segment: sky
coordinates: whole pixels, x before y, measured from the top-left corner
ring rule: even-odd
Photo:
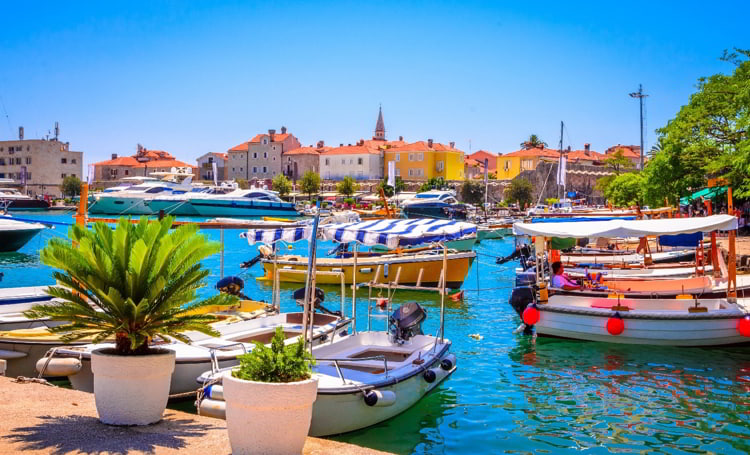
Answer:
[[[135,153],[137,144],[168,151],[187,163],[207,152],[223,152],[261,132],[286,126],[305,146],[323,140],[330,146],[372,137],[379,105],[382,105],[388,139],[452,141],[463,151],[513,152],[533,132],[554,148],[559,146],[561,121],[565,122],[564,145],[580,150],[585,142],[600,153],[613,144],[639,144],[639,102],[627,95],[644,84],[647,150],[656,138],[654,130],[666,124],[689,99],[700,77],[733,70],[719,59],[724,49],[750,48],[746,22],[750,9],[748,1],[727,2],[714,6],[705,2],[541,2],[411,2],[407,1],[297,2],[211,2],[191,1],[3,2],[0,45],[0,140],[17,139],[18,127],[24,125],[26,138],[44,138],[59,120],[62,140],[70,142],[72,150],[83,151],[85,164]]]

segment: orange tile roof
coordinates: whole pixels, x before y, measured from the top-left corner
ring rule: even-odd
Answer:
[[[343,146],[331,148],[327,150],[322,153],[324,155],[355,154],[380,154],[379,150],[364,146],[360,145],[354,145],[352,146]]]
[[[475,159],[469,157],[465,157],[463,162],[467,165],[472,166],[477,166],[482,167],[484,166],[483,161],[479,161]]]
[[[324,147],[320,148],[314,147],[302,147],[283,152],[282,156],[293,155],[319,155],[324,152],[330,149],[332,147]]]
[[[258,134],[248,141],[244,142],[233,147],[228,150],[230,151],[247,151],[249,143],[259,143],[264,136],[270,136],[264,133],[260,133],[262,134]],[[279,133],[274,135],[274,140],[271,142],[282,142],[292,134],[287,133],[281,134]]]
[[[586,152],[585,150],[575,150],[567,152],[566,156],[568,161],[587,160],[598,161],[602,161],[608,157],[604,154],[593,151]]]
[[[508,157],[559,157],[559,150],[555,150],[546,148],[533,148],[529,149],[523,149],[519,150],[503,155],[503,158]]]
[[[102,166],[106,165],[113,166],[134,166],[138,164],[138,162],[135,158],[131,157],[120,157],[95,163],[94,162],[94,166]]]
[[[168,159],[166,160],[154,160],[146,162],[137,162],[137,164],[131,167],[140,168],[144,168],[146,167],[151,168],[160,167],[164,168],[177,167],[187,167],[196,168],[197,166],[185,163],[181,161],[174,159]]]
[[[608,149],[608,153],[611,150],[610,154],[616,153],[619,149],[623,152],[623,156],[633,158],[640,158],[640,154],[634,150],[632,146],[617,145]]]
[[[433,142],[431,149],[428,145],[427,141],[418,141],[413,143],[395,147],[388,149],[387,151],[401,152],[404,151],[410,152],[429,151],[446,151],[461,152],[460,150],[450,147],[440,143]]]

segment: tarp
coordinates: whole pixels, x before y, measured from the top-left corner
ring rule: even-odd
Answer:
[[[573,237],[577,238],[596,237],[641,237],[651,235],[671,235],[687,233],[736,230],[738,226],[737,217],[725,214],[706,217],[661,219],[655,220],[616,220],[581,222],[543,223],[534,224],[530,223],[514,223],[513,228],[514,235],[522,235],[553,237]]]
[[[659,242],[662,246],[685,247],[689,247],[693,248],[697,247],[699,242],[703,240],[703,232],[696,232],[698,233],[689,234],[667,235],[659,237]]]
[[[458,239],[476,232],[477,226],[470,223],[452,220],[428,219],[403,219],[395,220],[385,219],[351,223],[327,225],[320,228],[323,238],[343,243],[355,242],[369,246],[376,245],[382,245],[392,249],[401,246],[409,246],[432,242]]]
[[[719,187],[705,188],[696,192],[689,196],[684,197],[680,199],[680,205],[687,205],[693,201],[703,197],[704,199],[711,200],[716,197],[724,194],[728,191],[726,186]]]
[[[634,220],[637,218],[634,216],[620,217],[608,217],[604,216],[600,217],[590,217],[581,216],[577,217],[570,217],[548,218],[532,218],[531,223],[551,223],[574,222],[601,221],[616,219],[625,220]]]
[[[313,225],[306,225],[308,226],[296,227],[273,228],[265,229],[251,229],[246,232],[241,233],[239,237],[248,239],[248,244],[252,245],[256,243],[272,244],[281,240],[290,243],[296,242],[300,240],[310,240],[312,233]]]

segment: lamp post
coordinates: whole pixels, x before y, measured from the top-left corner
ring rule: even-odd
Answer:
[[[640,114],[640,165],[639,169],[643,171],[644,163],[644,147],[643,124],[643,99],[649,95],[644,94],[642,88],[642,84],[639,84],[638,92],[633,92],[628,95],[632,98],[639,98]]]

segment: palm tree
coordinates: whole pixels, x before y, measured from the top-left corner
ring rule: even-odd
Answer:
[[[521,148],[523,149],[542,148],[547,146],[547,143],[543,141],[535,134],[531,134],[528,139],[520,144]]]
[[[196,310],[209,305],[229,305],[236,301],[234,297],[222,294],[197,302],[197,290],[205,285],[204,280],[210,273],[200,265],[201,260],[220,251],[218,242],[210,242],[197,232],[197,225],[186,224],[170,232],[173,221],[172,217],[150,222],[144,217],[135,225],[129,219],[121,218],[113,231],[106,223],[96,223],[91,230],[74,225],[69,232],[71,242],[53,237],[40,254],[43,264],[59,269],[53,274],[60,286],[47,288],[48,294],[60,300],[54,303],[35,306],[24,314],[30,318],[46,318],[67,323],[48,329],[54,333],[62,333],[62,341],[69,342],[89,337],[96,344],[114,336],[116,355],[137,355],[149,353],[148,341],[157,336],[169,336],[185,342],[191,341],[180,332],[191,330],[214,336],[219,334],[207,324],[217,321],[215,317]]]

